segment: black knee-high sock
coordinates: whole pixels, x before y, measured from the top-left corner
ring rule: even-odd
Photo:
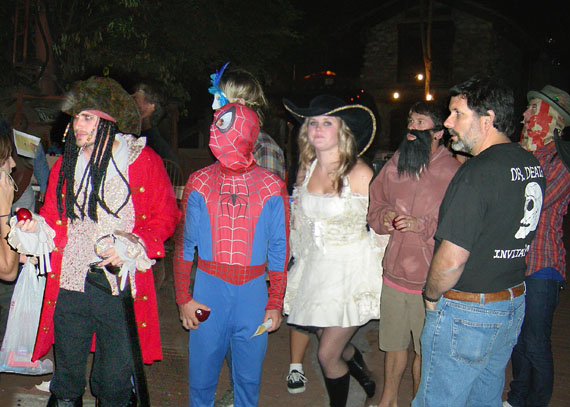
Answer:
[[[332,379],[325,377],[325,383],[326,387],[330,400],[330,407],[345,407],[347,401],[349,389],[350,379],[349,373],[346,373],[345,375],[338,378]]]

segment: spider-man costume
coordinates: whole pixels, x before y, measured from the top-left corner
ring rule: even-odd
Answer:
[[[211,308],[210,317],[189,334],[189,381],[191,406],[212,406],[220,369],[229,345],[231,344],[234,379],[234,406],[257,406],[262,366],[267,344],[267,334],[251,337],[263,320],[266,310],[281,310],[286,281],[286,265],[288,258],[289,217],[288,196],[285,184],[279,177],[257,165],[253,157],[253,146],[259,130],[258,118],[254,111],[241,104],[228,104],[216,111],[210,131],[210,148],[218,162],[192,174],[186,185],[187,200],[183,240],[184,258],[188,261],[193,261],[194,251],[198,247],[198,262],[193,294],[195,300]],[[184,304],[193,299],[188,292],[190,281],[189,268],[175,270],[177,304]],[[268,291],[265,278],[266,264],[269,275],[270,286]]]

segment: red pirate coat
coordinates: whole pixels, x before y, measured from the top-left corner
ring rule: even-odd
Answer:
[[[146,248],[148,258],[157,258],[164,257],[164,241],[172,235],[180,216],[172,186],[160,157],[148,147],[144,147],[133,163],[129,165],[128,175],[135,215],[135,223],[132,232],[141,238]],[[57,182],[62,161],[61,157],[55,164],[51,171],[44,204],[39,212],[56,232],[54,242],[56,247],[50,256],[52,272],[48,274],[37,337],[32,360],[35,361],[47,353],[54,342],[53,317],[58,295],[62,260],[67,240],[67,218],[59,215],[57,208],[56,191]],[[149,364],[162,358],[156,297],[152,269],[137,270],[135,275],[136,293],[134,300],[134,308],[142,354],[143,362]]]

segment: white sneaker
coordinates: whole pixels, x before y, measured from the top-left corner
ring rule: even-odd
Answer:
[[[502,405],[504,407],[513,407],[509,402],[505,400]]]
[[[301,393],[305,391],[306,389],[305,385],[308,380],[302,373],[297,370],[292,370],[287,377],[287,384],[288,392],[292,394]]]

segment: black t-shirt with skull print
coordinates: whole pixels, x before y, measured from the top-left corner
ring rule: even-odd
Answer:
[[[447,240],[469,251],[470,254],[462,275],[454,289],[467,292],[484,293],[502,290],[519,284],[523,281],[526,267],[525,256],[534,237],[540,214],[545,187],[545,178],[538,161],[531,153],[522,149],[518,143],[506,143],[492,146],[466,161],[459,169],[450,183],[440,207],[438,227],[435,235],[436,251],[442,240]]]

